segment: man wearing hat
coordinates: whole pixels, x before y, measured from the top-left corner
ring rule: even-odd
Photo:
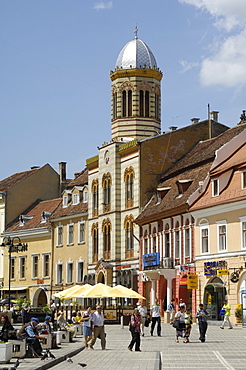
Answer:
[[[51,347],[52,349],[56,349],[61,348],[57,346],[56,340],[56,336],[53,332],[52,334],[52,329],[51,325],[52,317],[48,315],[47,317],[46,315],[44,322],[42,326],[42,331],[41,333],[51,334],[52,340]]]
[[[42,354],[42,349],[39,339],[43,342],[47,339],[43,336],[39,336],[37,330],[37,325],[39,324],[39,320],[36,318],[32,318],[30,322],[24,325],[23,325],[18,334],[18,336],[22,338],[26,338],[27,343],[29,343],[34,351],[34,355],[39,356],[43,355]]]

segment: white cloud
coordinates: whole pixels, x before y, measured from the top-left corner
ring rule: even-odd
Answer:
[[[196,62],[188,62],[184,60],[182,60],[179,62],[182,67],[182,69],[181,73],[184,73],[193,68],[198,66],[199,64]]]
[[[223,85],[229,87],[236,87],[246,85],[245,63],[246,57],[246,28],[242,32],[237,35],[229,37],[221,44],[216,54],[215,54],[209,58],[205,58],[201,64],[201,68],[200,75],[201,83],[206,86],[211,85]]]
[[[215,26],[222,27],[228,31],[232,30],[232,28],[239,25],[243,26],[245,23],[246,11],[245,0],[179,0],[179,2],[195,6],[199,9],[206,11],[212,15],[215,19]]]
[[[213,86],[217,85],[229,87],[241,87],[246,86],[245,61],[246,59],[246,28],[245,24],[246,14],[246,9],[245,0],[179,0],[180,3],[192,5],[201,10],[209,13],[214,18],[214,25],[220,32],[206,50],[210,50],[211,56],[205,56],[201,64],[200,77],[201,84],[205,86]],[[223,29],[227,33],[223,33]]]
[[[99,2],[94,4],[93,9],[100,10],[104,9],[108,9],[112,8],[113,4],[113,2],[111,1],[107,2],[108,3],[104,2]]]

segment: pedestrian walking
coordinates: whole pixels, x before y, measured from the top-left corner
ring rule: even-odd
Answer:
[[[229,304],[227,299],[225,299],[224,302],[222,309],[223,310],[225,310],[224,319],[222,324],[220,328],[223,329],[226,324],[228,324],[229,328],[227,329],[233,329],[232,325],[230,321],[230,314],[231,308],[230,304]]]
[[[141,301],[139,307],[138,305],[138,310],[140,314],[141,318],[141,323],[140,327],[141,331],[141,335],[144,336],[144,332],[145,324],[147,317],[147,308],[144,303],[145,302]]]
[[[158,299],[155,299],[155,304],[152,305],[151,310],[151,322],[152,320],[151,327],[151,332],[150,330],[151,336],[153,336],[153,332],[156,324],[157,322],[157,335],[160,336],[161,336],[161,325],[160,308],[160,304],[158,304]]]
[[[188,307],[185,312],[185,325],[186,331],[185,336],[186,340],[185,341],[186,343],[189,342],[189,339],[192,326],[192,316],[191,311]]]
[[[180,309],[182,307],[184,307],[186,311],[186,305],[182,298],[180,298],[179,301],[179,305]]]
[[[141,317],[140,313],[138,309],[139,308],[135,308],[133,313],[131,316],[131,318],[129,328],[130,331],[132,336],[132,339],[128,347],[128,348],[131,352],[135,343],[135,351],[141,351],[140,348],[140,333]]]
[[[179,340],[179,337],[183,338],[183,341],[186,342],[185,335],[186,337],[185,314],[185,308],[182,306],[179,310],[175,315],[174,320],[176,321],[177,319],[178,324],[176,327],[176,341],[178,344]]]
[[[91,311],[91,307],[89,306],[87,306],[86,310],[83,314],[82,320],[83,324],[83,334],[85,343],[85,347],[86,349],[89,348],[88,343],[92,338],[92,322],[91,320],[92,316]]]
[[[93,346],[98,338],[100,337],[101,341],[101,346],[102,350],[105,350],[106,348],[106,340],[104,326],[104,314],[102,311],[102,307],[99,305],[97,305],[96,308],[96,312],[94,312],[91,318],[91,320],[93,323],[93,336],[92,340],[90,344],[90,348],[94,350]]]
[[[200,304],[199,307],[199,309],[196,314],[196,318],[198,319],[199,329],[200,336],[199,339],[201,342],[205,342],[206,337],[205,339],[207,328],[207,318],[211,315],[204,309],[204,305],[202,304]]]
[[[170,314],[170,324],[174,323],[173,322],[173,321],[175,314],[175,307],[174,305],[175,299],[171,299],[171,301],[168,306],[167,309],[167,310]]]

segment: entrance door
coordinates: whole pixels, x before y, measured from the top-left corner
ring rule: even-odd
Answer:
[[[219,316],[219,312],[223,305],[224,300],[226,295],[226,289],[224,286],[223,282],[220,278],[216,277],[212,280],[212,281],[205,286],[204,293],[204,303],[206,308],[210,314],[210,320],[222,320],[222,316]]]

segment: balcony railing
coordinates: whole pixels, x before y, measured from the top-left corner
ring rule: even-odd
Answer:
[[[155,265],[146,266],[145,265],[144,270],[150,270],[159,268],[168,269],[173,269],[174,267],[174,262],[173,258],[169,257],[163,257],[161,258],[160,259],[160,263]]]

